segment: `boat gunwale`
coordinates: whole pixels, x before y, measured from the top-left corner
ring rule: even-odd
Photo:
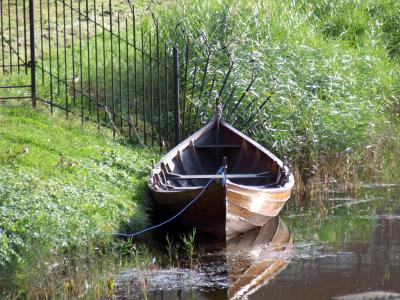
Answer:
[[[231,182],[229,179],[225,182],[229,185],[243,189],[252,191],[257,192],[269,193],[271,194],[280,193],[285,191],[290,190],[294,187],[294,178],[293,174],[289,174],[289,180],[284,186],[278,187],[271,187],[261,188],[248,185],[243,185]],[[203,186],[191,186],[189,187],[172,187],[172,188],[168,190],[162,189],[151,189],[158,192],[178,192],[195,191],[199,191],[205,187]],[[268,200],[266,201],[273,202],[282,202],[287,201],[287,199],[285,200]]]
[[[277,163],[280,168],[284,167],[282,160],[260,144],[233,127],[222,119],[216,116],[204,126],[181,142],[172,149],[151,168],[147,181],[149,189],[158,193],[163,192],[170,193],[168,192],[176,193],[183,192],[188,190],[192,191],[201,190],[205,186],[188,186],[177,189],[173,188],[166,190],[161,188],[154,184],[153,176],[161,170],[161,163],[167,163],[173,159],[178,153],[187,147],[198,138],[211,129],[212,129],[216,122],[218,122],[239,136],[247,142],[261,151],[270,158]],[[287,181],[284,186],[276,187],[265,187],[265,188],[248,185],[238,184],[233,182],[228,179],[225,181],[229,184],[235,187],[254,191],[274,194],[289,190],[294,187],[294,176],[290,171],[288,183]],[[283,202],[283,201],[267,200],[273,202]]]
[[[257,187],[249,185],[238,184],[233,182],[229,180],[225,181],[229,184],[235,187],[256,192],[262,192],[274,194],[276,193],[280,193],[285,191],[290,190],[294,187],[294,177],[292,173],[291,175],[290,173],[288,182],[283,186],[279,187],[267,187],[265,188]]]

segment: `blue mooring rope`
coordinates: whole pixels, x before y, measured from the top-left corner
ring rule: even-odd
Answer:
[[[211,178],[208,182],[194,199],[189,202],[183,209],[173,216],[166,220],[156,225],[151,226],[134,233],[126,233],[114,232],[113,235],[127,237],[133,237],[154,229],[158,228],[172,221],[178,217],[185,211],[195,202],[202,196],[206,189],[215,179],[216,178]],[[226,182],[226,176],[225,167],[220,167],[217,172],[216,175],[220,175],[219,174],[223,175],[222,182],[222,186],[225,186]]]

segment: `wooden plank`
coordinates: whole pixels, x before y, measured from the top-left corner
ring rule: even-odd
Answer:
[[[203,145],[195,145],[195,148],[199,149],[204,148],[240,148],[241,146],[242,145],[232,144],[205,144]]]
[[[220,179],[224,178],[224,175],[218,174],[210,174],[190,175],[168,174],[167,175],[167,180],[181,180],[202,179]],[[274,177],[274,175],[270,175],[263,173],[260,174],[227,174],[226,177],[228,179],[247,179],[266,178],[270,178]]]

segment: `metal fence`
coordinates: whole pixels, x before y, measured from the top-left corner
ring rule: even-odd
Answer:
[[[199,37],[199,41],[190,40],[182,31],[182,36],[174,39],[162,32],[158,21],[150,9],[136,10],[129,0],[125,3],[113,4],[112,2],[59,0],[0,0],[1,67],[2,79],[0,100],[30,98],[34,108],[37,100],[47,104],[52,112],[56,109],[62,109],[67,117],[71,114],[79,115],[82,122],[93,121],[100,126],[109,126],[115,134],[125,135],[141,144],[164,148],[169,148],[206,123],[213,114],[215,98],[221,99],[226,115],[231,116],[231,123],[249,122],[255,111],[247,121],[233,116],[256,80],[256,71],[245,86],[238,87],[232,78],[234,64],[226,49],[211,49],[203,35]],[[225,62],[217,68],[212,63],[213,58]]]
[[[34,88],[34,83],[29,78],[35,78],[34,56],[35,58],[33,43],[31,43],[31,39],[34,34],[33,29],[28,22],[33,18],[33,1],[6,1],[0,0],[0,26],[1,46],[0,71],[3,76],[0,85],[0,91],[2,91],[1,100],[16,99],[32,99],[32,104],[35,105]],[[10,76],[16,73],[22,79],[16,82],[5,80],[4,76]]]

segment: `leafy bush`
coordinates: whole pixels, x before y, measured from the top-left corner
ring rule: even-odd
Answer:
[[[235,82],[247,82],[250,71],[248,61],[255,61],[258,77],[253,89],[238,108],[238,115],[242,117],[235,125],[271,147],[280,155],[288,155],[296,161],[303,161],[308,165],[317,164],[320,159],[333,157],[348,149],[358,149],[374,142],[391,120],[391,112],[396,106],[400,86],[398,77],[399,65],[391,58],[397,46],[395,18],[399,9],[397,2],[388,0],[370,1],[250,1],[246,0],[200,1],[185,0],[171,4],[153,5],[164,24],[171,24],[165,32],[175,32],[177,38],[183,38],[173,24],[180,23],[188,35],[195,37],[204,32],[210,44],[225,46],[232,54],[236,62]],[[270,94],[274,93],[268,104],[259,111],[251,124],[246,122]],[[230,121],[234,120],[228,106],[225,116]],[[221,68],[220,61],[213,60],[214,68]],[[235,105],[239,100],[237,96],[231,104]]]

